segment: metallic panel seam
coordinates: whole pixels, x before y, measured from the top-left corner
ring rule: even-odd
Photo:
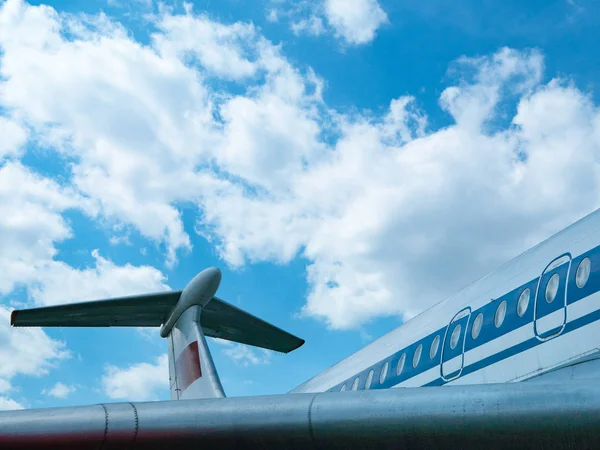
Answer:
[[[314,394],[309,404],[308,409],[308,424],[309,434],[314,448],[318,448],[318,446],[314,433],[312,421],[312,412],[313,404],[316,398],[319,394]]]
[[[139,418],[138,414],[137,409],[134,404],[130,402],[129,404],[131,405],[133,409],[135,422],[135,426],[132,441],[131,446],[132,450],[135,446],[136,441],[139,428]]]
[[[105,417],[105,426],[103,439],[100,446],[101,450],[103,448],[107,440],[109,418],[109,415],[107,409],[104,404],[100,404],[102,407],[104,411]]]

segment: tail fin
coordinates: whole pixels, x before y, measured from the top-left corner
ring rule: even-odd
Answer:
[[[180,298],[161,328],[161,337],[168,337],[169,349],[169,368],[171,400],[197,398],[220,398],[225,396],[200,324],[202,310],[211,301],[219,286],[221,279],[221,273],[219,269],[209,268],[197,275],[186,287],[182,292]]]
[[[39,326],[44,327],[64,327],[161,326],[161,336],[168,339],[169,368],[171,399],[216,398],[225,396],[205,338],[209,336],[287,353],[301,346],[304,341],[214,296],[220,283],[221,273],[217,268],[210,268],[201,272],[188,284],[184,290],[80,303],[12,311],[11,325],[17,327]]]
[[[200,324],[201,310],[199,306],[192,306],[185,311],[177,321],[168,335],[170,392],[172,400],[195,398],[220,398],[225,396],[222,385],[219,378],[209,349]]]

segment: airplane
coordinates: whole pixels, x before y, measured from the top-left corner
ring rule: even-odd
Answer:
[[[171,401],[132,402],[0,412],[0,448],[134,448],[138,449],[207,447],[212,448],[412,448],[600,448],[600,215],[600,209],[587,216],[534,247],[285,394],[227,399],[204,337],[215,337],[285,353],[298,349],[305,341],[215,297],[222,278],[219,268],[208,268],[199,273],[183,290],[137,296],[12,311],[12,327],[160,327],[160,335],[167,339]]]

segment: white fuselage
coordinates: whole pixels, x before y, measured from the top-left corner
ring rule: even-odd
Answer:
[[[449,298],[431,308],[369,345],[294,389],[294,393],[346,390],[383,389],[387,388],[511,382],[525,380],[600,351],[600,209],[523,254]]]

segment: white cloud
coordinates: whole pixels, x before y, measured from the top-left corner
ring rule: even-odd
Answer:
[[[95,262],[93,267],[77,270],[55,259],[57,252],[54,244],[72,237],[72,231],[62,214],[69,209],[80,209],[93,217],[95,207],[72,188],[62,186],[54,181],[36,174],[18,162],[6,162],[0,169],[0,269],[0,295],[4,300],[23,305],[26,297],[18,298],[9,295],[16,287],[23,286],[38,304],[63,303],[73,301],[167,289],[162,272],[150,267],[118,266],[100,256],[97,251],[92,252]],[[10,328],[10,311],[0,305],[0,392],[6,392],[10,387],[10,379],[18,374],[37,376],[45,375],[62,360],[71,357],[63,342],[53,340],[39,328]],[[16,408],[21,406],[12,399],[1,397],[0,408]],[[58,384],[50,395],[63,395]]]
[[[0,379],[4,379],[3,388],[7,388],[6,382],[18,374],[37,376],[45,375],[60,361],[70,357],[70,353],[63,342],[52,339],[39,328],[10,328],[10,310],[0,305]]]
[[[215,156],[221,165],[231,173],[243,177],[250,182],[257,185],[269,185],[286,183],[290,175],[301,169],[303,160],[310,157],[319,146],[318,138],[319,128],[313,117],[306,111],[299,107],[294,99],[286,99],[268,89],[253,98],[242,96],[234,97],[222,106],[221,113],[225,123],[225,134],[222,146]],[[277,80],[288,83],[294,89],[298,88],[294,80],[281,80]]]
[[[151,342],[155,345],[162,345],[162,339],[157,328],[155,327],[136,327],[136,330],[142,338],[149,342]]]
[[[266,17],[267,21],[273,23],[277,23],[279,19],[277,10],[273,8],[274,9],[270,9]]]
[[[193,179],[178,171],[196,165],[198,153],[203,151],[193,142],[207,142],[205,122],[210,119],[210,104],[195,72],[189,69],[178,59],[159,56],[156,52],[129,39],[125,30],[103,17],[81,21],[69,16],[62,17],[49,7],[35,7],[11,0],[4,3],[0,10],[0,44],[4,51],[0,73],[5,80],[0,85],[0,103],[37,130],[39,139],[63,153],[81,158],[81,163],[73,166],[75,187],[99,203],[103,215],[135,225],[145,237],[166,243],[169,261],[174,263],[176,249],[190,249],[189,237],[184,231],[179,212],[168,202],[179,200],[206,183],[199,177]],[[76,36],[77,42],[68,41],[60,31]],[[43,73],[43,81],[33,72]]]
[[[6,393],[7,392],[12,388],[11,384],[8,380],[1,378],[0,379],[0,394]]]
[[[129,264],[120,267],[100,256],[98,251],[92,252],[95,266],[81,269],[74,269],[68,265],[55,259],[57,255],[55,244],[73,237],[73,232],[62,214],[71,209],[78,209],[93,218],[97,215],[98,205],[94,200],[81,194],[75,187],[61,185],[55,181],[39,175],[17,162],[8,162],[0,168],[0,272],[0,295],[10,293],[16,286],[25,286],[37,303],[51,304],[163,290],[167,289],[164,277],[160,271],[148,266],[135,267]],[[44,42],[56,45],[60,44],[60,38],[55,33],[57,15],[52,9],[45,7],[33,8],[18,2],[10,1],[4,3],[0,9],[0,42],[4,47],[1,69],[10,80],[0,86],[0,101],[16,106],[15,113],[37,124],[37,116],[42,122],[53,117],[54,112],[44,109],[43,102],[19,109],[21,99],[27,104],[27,93],[18,87],[23,82],[27,83],[27,74],[12,79],[12,70],[22,75],[17,68],[21,65],[27,66],[27,59],[11,53],[20,42],[14,41],[14,33],[6,33],[7,29],[15,24],[37,25],[37,38],[30,34],[23,40],[34,48]],[[54,139],[56,128],[42,128],[42,136]],[[111,182],[97,188],[110,193]],[[105,26],[116,34],[120,34],[119,27]],[[57,99],[59,111],[65,103]],[[168,205],[157,209],[168,213]],[[127,202],[131,196],[126,196],[123,207],[127,208]],[[60,146],[59,151],[66,150]]]
[[[56,243],[72,237],[72,231],[62,215],[65,210],[77,208],[93,213],[93,206],[71,188],[61,186],[54,181],[37,175],[19,163],[9,162],[0,168],[0,245],[2,249],[0,256],[0,295],[9,294],[16,286],[26,286],[29,293],[38,304],[52,304],[164,290],[168,289],[164,275],[154,267],[125,265],[119,266],[100,256],[97,250],[93,250],[94,267],[75,269],[56,259]]]
[[[3,378],[0,378],[0,410],[9,410],[24,409],[23,405],[14,400],[7,397],[6,396],[12,389],[11,383],[7,380]]]
[[[247,367],[251,365],[258,365],[269,364],[271,359],[271,355],[269,351],[265,349],[254,348],[246,345],[218,339],[214,340],[223,347],[223,353],[228,357],[236,364],[243,367]]]
[[[450,75],[458,80],[444,90],[438,101],[452,122],[439,130],[428,129],[426,111],[419,111],[412,96],[392,99],[386,114],[346,113],[328,108],[320,94],[325,83],[309,70],[300,71],[285,59],[283,49],[268,42],[250,24],[219,25],[202,16],[163,14],[157,23],[168,24],[158,30],[150,46],[139,44],[120,26],[105,18],[67,19],[50,8],[31,7],[12,0],[3,4],[0,14],[0,44],[3,48],[0,101],[23,126],[31,127],[53,150],[73,157],[73,188],[51,187],[52,197],[29,203],[53,210],[40,232],[46,243],[68,238],[70,231],[59,215],[67,208],[82,207],[83,198],[106,218],[137,228],[142,235],[165,245],[168,262],[175,263],[177,252],[191,248],[177,205],[195,203],[201,211],[196,229],[214,243],[225,261],[234,266],[261,260],[288,262],[298,254],[308,259],[309,292],[303,314],[324,320],[333,328],[350,328],[377,316],[395,314],[409,317],[445,297],[497,265],[598,206],[598,163],[600,124],[597,106],[571,83],[557,80],[542,84],[543,58],[538,52],[503,49],[492,55],[459,59]],[[322,12],[350,43],[370,40],[386,15],[374,1],[367,12],[328,1]],[[207,76],[250,83],[234,93],[218,90],[204,80]],[[54,247],[25,237],[25,255],[35,250],[52,259]],[[165,284],[159,273],[139,267],[142,282]],[[186,31],[205,34],[209,49],[187,40]],[[221,49],[233,57],[231,65],[211,52]],[[27,265],[6,266],[23,272],[19,279],[28,279]],[[356,31],[359,15],[372,23]],[[80,278],[102,279],[91,271]],[[96,254],[99,267],[111,267]]]
[[[114,246],[123,245],[128,246],[132,246],[133,244],[131,243],[129,235],[114,235],[116,236],[111,236],[109,239],[109,243]]]
[[[71,17],[67,20],[48,7],[34,7],[12,0],[3,5],[0,19],[4,24],[0,42],[4,49],[2,75],[7,80],[0,85],[0,102],[5,104],[59,151],[78,158],[79,162],[73,165],[75,187],[99,205],[101,214],[134,225],[146,237],[166,243],[169,263],[175,263],[177,249],[190,249],[190,243],[174,203],[192,200],[228,188],[228,184],[215,178],[209,171],[194,171],[195,167],[208,164],[216,157],[229,169],[259,178],[267,169],[254,160],[271,161],[280,177],[284,177],[290,157],[280,150],[282,145],[292,145],[296,152],[307,153],[309,141],[296,143],[288,134],[296,129],[305,140],[312,140],[317,127],[305,119],[307,113],[296,105],[305,95],[305,80],[279,54],[278,48],[256,36],[252,26],[241,24],[224,26],[210,22],[204,17],[164,16],[157,23],[166,34],[153,36],[154,48],[144,47],[130,39],[120,25],[92,18],[80,23]],[[248,63],[267,73],[265,87],[249,98],[210,96],[197,71],[185,64],[180,50],[194,50],[203,66],[224,77],[234,73],[214,59],[227,48],[239,56],[239,62],[247,61],[236,45],[246,40],[254,59]],[[197,41],[178,41],[189,33],[209,33],[208,47],[196,48]],[[225,103],[218,111],[226,123],[214,122],[215,102]],[[271,133],[263,139],[253,127],[265,127]],[[243,144],[250,157],[236,149],[236,144]],[[75,42],[67,40],[61,30],[75,36]],[[235,161],[241,155],[253,168]],[[236,70],[241,75],[255,70]],[[223,125],[228,138],[223,141]]]
[[[0,410],[17,410],[25,408],[19,403],[12,399],[7,398],[3,397],[0,397]]]
[[[451,114],[459,127],[466,129],[470,126],[476,133],[485,122],[496,116],[496,108],[502,98],[511,95],[528,94],[531,90],[539,85],[543,70],[543,56],[537,51],[529,51],[517,52],[507,48],[503,48],[493,55],[486,57],[473,58],[461,57],[454,65],[453,70],[458,73],[467,72],[475,72],[470,79],[463,79],[459,86],[452,86],[444,90],[440,97],[440,105]]]
[[[139,363],[131,365],[126,368],[119,368],[108,364],[102,379],[102,384],[104,392],[110,399],[124,399],[134,401],[154,400],[158,398],[158,391],[168,391],[169,387],[168,358],[166,354],[156,359],[155,364],[145,363]]]
[[[146,292],[150,290],[165,290],[163,273],[151,267],[118,266],[100,256],[97,251],[92,252],[95,262],[93,267],[77,270],[55,259],[56,253],[55,244],[72,236],[72,231],[61,214],[65,211],[72,208],[87,209],[87,202],[72,189],[61,186],[56,182],[35,174],[19,163],[9,162],[0,168],[0,244],[2,248],[0,255],[0,295],[18,304],[24,304],[27,298],[14,298],[9,294],[18,286],[24,286],[33,300],[39,304],[51,304]],[[64,343],[52,339],[39,328],[10,328],[10,311],[0,305],[0,392],[10,388],[9,380],[17,374],[36,376],[45,375],[60,361],[71,356]],[[20,405],[14,401],[3,397],[0,401],[1,407],[15,408]],[[62,395],[56,389],[51,395]]]
[[[18,156],[27,139],[27,132],[23,127],[12,120],[9,120],[4,117],[0,116],[0,162],[4,156]]]
[[[212,74],[228,78],[239,79],[254,75],[258,67],[257,63],[250,60],[252,56],[256,56],[254,44],[258,35],[253,25],[239,22],[230,25],[226,25],[211,21],[207,16],[192,16],[189,8],[187,14],[178,16],[164,15],[160,18],[158,25],[161,32],[153,35],[155,46],[163,55],[174,55],[183,59],[190,57],[196,58],[201,66]]]
[[[388,16],[382,8],[377,0],[308,0],[289,2],[272,0],[273,4],[278,3],[278,8],[271,9],[266,19],[271,22],[276,22],[283,18],[287,18],[292,32],[297,35],[305,34],[317,36],[330,32],[346,44],[355,45],[361,45],[374,41],[378,29],[389,22]]]
[[[80,301],[139,294],[169,290],[168,285],[164,284],[165,278],[160,271],[150,266],[133,266],[129,264],[119,266],[100,256],[97,249],[91,252],[95,262],[93,267],[80,270],[74,269],[66,264],[58,262],[48,266],[43,272],[39,274],[37,283],[30,289],[32,297],[38,302],[44,304],[57,304]]]
[[[0,168],[0,246],[2,250],[0,254],[0,295],[8,293],[14,289],[16,283],[26,283],[35,279],[40,266],[51,260],[56,253],[53,243],[61,241],[71,236],[71,232],[61,213],[68,209],[77,207],[83,200],[71,189],[62,187],[55,182],[37,175],[18,163],[9,162]]]
[[[389,21],[387,15],[376,0],[325,0],[324,5],[324,11],[326,18],[337,34],[350,44],[364,44],[370,42],[375,38],[377,29]]]
[[[307,270],[311,288],[303,314],[324,319],[334,328],[354,327],[374,316],[392,314],[412,316],[598,206],[599,115],[597,107],[576,88],[555,80],[546,85],[540,84],[543,63],[540,54],[503,49],[491,56],[459,61],[458,69],[474,75],[445,90],[439,102],[452,116],[456,124],[434,131],[427,130],[425,113],[416,110],[410,97],[392,100],[388,114],[381,118],[341,117],[340,136],[334,146],[314,153],[302,170],[291,170],[283,184],[271,185],[265,194],[251,195],[241,189],[226,192],[216,200],[206,199],[204,220],[214,225],[213,233],[221,238],[221,255],[233,264],[240,264],[247,259],[288,261],[300,252],[312,261]],[[516,102],[519,108],[513,117],[505,115],[508,107]]]
[[[316,16],[311,16],[307,19],[302,19],[297,22],[293,22],[290,27],[294,34],[298,35],[304,33],[314,36],[318,36],[322,34],[326,31],[323,22],[321,18]]]
[[[69,386],[64,384],[58,381],[51,389],[46,390],[46,389],[42,391],[42,394],[48,395],[54,397],[62,399],[66,398],[72,393],[76,391],[75,386]]]

